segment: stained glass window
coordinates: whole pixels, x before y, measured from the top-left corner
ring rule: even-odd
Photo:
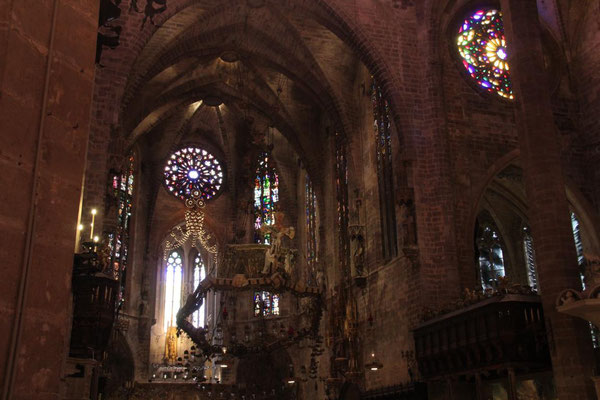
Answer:
[[[164,321],[164,327],[165,333],[170,326],[175,326],[176,322],[176,315],[181,305],[181,296],[183,272],[183,261],[180,253],[174,250],[169,256],[167,260],[167,265],[165,269],[165,275],[164,279],[165,285]]]
[[[382,90],[373,77],[372,82],[372,103],[373,109],[376,156],[380,206],[380,221],[382,233],[382,247],[384,258],[389,259],[397,255],[397,236],[393,181],[393,169],[391,135],[391,122],[389,105],[383,94]]]
[[[577,258],[579,269],[579,274],[582,287],[582,291],[586,289],[585,276],[584,274],[585,270],[585,264],[583,244],[582,239],[581,241],[580,223],[578,218],[574,212],[571,212],[571,222],[573,237],[575,243]]]
[[[276,316],[280,315],[280,300],[279,295],[275,294],[265,291],[254,292],[254,314],[256,317],[263,316]]]
[[[122,172],[113,172],[111,178],[111,190],[117,206],[117,220],[116,229],[108,233],[107,240],[111,255],[110,270],[105,272],[113,276],[115,280],[120,280],[119,305],[122,305],[124,298],[124,293],[126,282],[126,270],[129,252],[130,223],[132,212],[132,208],[134,188],[134,169],[135,159],[132,153],[127,159],[125,167]]]
[[[533,247],[533,239],[529,227],[525,226],[523,229],[523,247],[525,258],[525,262],[527,269],[528,284],[536,293],[538,290],[538,283],[536,267],[535,260],[535,255]]]
[[[459,29],[457,40],[457,47],[464,66],[470,75],[478,84],[488,92],[495,93],[507,99],[513,99],[513,95],[507,58],[507,46],[505,37],[501,12],[495,9],[477,10],[465,20]]]
[[[201,257],[198,255],[194,258],[193,281],[194,286],[193,291],[197,288],[200,282],[206,278],[206,269]],[[196,328],[200,327],[204,327],[205,319],[205,300],[197,311],[193,313],[193,319],[192,323]]]
[[[276,221],[275,213],[279,199],[279,178],[274,165],[271,155],[267,152],[262,152],[258,161],[258,166],[255,174],[254,195],[254,222],[255,234],[254,239],[256,243],[270,244],[271,238],[269,233],[263,234],[260,229],[264,225],[274,225]],[[264,291],[254,293],[254,304],[255,316],[262,316],[279,315],[279,295]]]
[[[263,152],[260,157],[255,176],[254,194],[255,228],[255,243],[270,244],[270,234],[262,234],[260,228],[264,225],[275,225],[275,213],[279,199],[279,179],[269,152]]]
[[[213,155],[202,149],[194,147],[189,147],[179,150],[171,155],[164,169],[165,183],[170,193],[183,200],[192,199],[199,199],[206,201],[216,196],[223,184],[223,171],[220,163]]]
[[[505,276],[504,257],[500,238],[497,232],[497,228],[492,223],[485,223],[480,226],[476,241],[479,255],[478,259],[479,263],[481,284],[483,290],[494,289],[497,287],[499,279]]]
[[[337,210],[338,218],[337,222],[338,234],[338,243],[339,261],[341,270],[348,273],[347,269],[349,265],[348,224],[348,187],[347,164],[347,152],[345,139],[341,134],[336,132],[335,137],[335,151],[336,161],[335,168],[336,190]]]
[[[585,273],[585,265],[584,248],[581,233],[581,226],[577,215],[572,211],[570,215],[574,242],[575,244],[577,258],[579,269],[579,274],[582,290],[586,290]],[[594,349],[600,348],[600,330],[589,321],[591,339]]]
[[[316,271],[318,259],[317,236],[317,204],[316,197],[312,183],[307,174],[306,179],[305,206],[306,218],[306,231],[307,235],[306,240],[306,248],[307,252],[306,254],[308,270],[308,280],[309,284],[314,284],[316,280]]]
[[[531,235],[529,227],[523,227],[523,240],[524,252],[526,260],[529,286],[536,291],[538,291],[537,275],[535,261],[535,255],[533,247],[533,239]],[[583,244],[581,238],[580,223],[575,213],[571,212],[570,215],[573,238],[575,246],[579,270],[579,274],[582,290],[586,288],[584,271],[585,273],[585,262]]]

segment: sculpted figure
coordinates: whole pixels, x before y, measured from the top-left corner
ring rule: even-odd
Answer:
[[[101,270],[108,274],[113,274],[111,263],[112,254],[111,249],[109,245],[108,240],[104,240],[102,246],[99,252],[100,266]]]
[[[281,229],[276,226],[268,225],[264,225],[260,228],[263,234],[270,233],[271,244],[265,255],[265,262],[262,274],[271,274],[276,271],[279,266],[278,264],[281,257],[284,256],[285,251],[282,247],[283,236],[287,236],[292,240],[295,236],[295,229],[291,227]]]
[[[586,285],[596,285],[600,284],[600,257],[597,255],[588,253],[584,253],[585,265],[585,272],[584,270],[585,275]]]
[[[355,249],[353,255],[353,259],[356,276],[363,276],[364,270],[364,254],[365,250],[364,245],[364,240],[363,235],[359,234],[354,237],[355,243]]]
[[[559,305],[567,305],[575,302],[580,299],[578,299],[578,298],[573,290],[567,290],[561,297],[559,301]]]
[[[177,338],[176,331],[177,333],[177,328],[173,326],[170,326],[167,332],[165,348],[165,359],[170,363],[174,363],[177,358]]]
[[[417,244],[417,240],[416,223],[414,202],[410,199],[406,200],[399,200],[397,204],[398,206],[398,219],[402,227],[402,238],[404,246],[411,246]]]

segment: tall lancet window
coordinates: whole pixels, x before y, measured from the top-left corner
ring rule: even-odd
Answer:
[[[528,226],[524,226],[523,229],[523,247],[525,259],[525,263],[527,268],[528,285],[530,286],[533,291],[538,292],[538,281],[535,260],[535,254],[533,246],[533,239]]]
[[[268,152],[263,152],[260,157],[255,177],[254,199],[255,221],[255,243],[270,244],[270,233],[262,234],[260,228],[264,225],[275,225],[275,213],[279,199],[279,178],[274,166],[273,160]]]
[[[194,258],[193,274],[194,290],[198,287],[199,283],[206,278],[206,269],[202,259],[199,254]],[[193,313],[193,317],[192,323],[196,328],[200,327],[204,327],[205,323],[205,309],[206,311],[205,299],[201,306],[197,311]]]
[[[345,138],[340,133],[336,132],[335,137],[335,158],[336,156],[335,170],[336,194],[338,219],[337,223],[338,233],[338,252],[340,269],[345,272],[348,272],[349,260],[348,225],[349,210],[348,207],[348,183],[347,160],[347,148]]]
[[[580,224],[579,220],[575,213],[571,212],[571,221],[574,243],[575,241],[576,252],[579,269],[580,281],[581,281],[582,289],[585,290],[586,288],[584,270],[585,272],[585,264],[583,244],[581,237]]]
[[[307,235],[306,240],[306,255],[308,271],[308,282],[314,284],[316,280],[316,271],[318,258],[317,235],[317,204],[316,197],[312,183],[306,174],[305,213],[306,211],[306,231]]]
[[[119,300],[121,304],[124,300],[124,293],[126,281],[126,268],[128,263],[129,251],[130,224],[133,204],[134,184],[134,169],[135,159],[132,153],[127,158],[126,165],[122,173],[113,173],[111,185],[112,193],[117,205],[117,224],[116,229],[108,234],[108,244],[111,254],[111,270],[105,272],[112,275],[115,279],[121,281],[120,285]]]
[[[168,327],[176,325],[176,315],[181,306],[182,283],[183,273],[183,262],[180,252],[174,251],[168,256],[164,279],[165,285],[165,295],[164,318],[164,329],[167,333]]]
[[[504,255],[499,234],[495,224],[487,222],[479,226],[476,239],[476,243],[479,255],[478,258],[479,264],[481,285],[483,290],[494,289],[498,286],[499,279],[505,276],[504,259]]]
[[[584,249],[581,232],[581,225],[577,215],[573,212],[571,212],[571,223],[577,258],[579,269],[579,273],[582,290],[586,290],[585,273],[586,266],[585,263]],[[590,322],[589,324],[593,347],[596,349],[600,348],[600,330]]]
[[[397,256],[397,237],[394,194],[391,126],[391,122],[389,104],[383,94],[382,89],[373,78],[372,83],[372,99],[374,123],[375,142],[380,210],[380,220],[382,235],[382,251],[385,259],[389,259]]]

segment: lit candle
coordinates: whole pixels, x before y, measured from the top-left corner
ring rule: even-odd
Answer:
[[[95,220],[95,216],[97,212],[96,208],[91,210],[92,218],[91,227],[90,236],[90,240],[94,239],[93,238],[94,224]]]
[[[85,227],[81,224],[80,223],[77,227],[76,241],[75,244],[75,251],[77,254],[80,250],[80,243],[82,232],[84,228]]]

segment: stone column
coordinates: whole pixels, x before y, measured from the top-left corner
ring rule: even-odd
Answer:
[[[68,349],[71,319],[71,277],[78,211],[86,150],[95,67],[94,60],[97,31],[99,2],[95,0],[67,1],[66,0],[31,1],[0,1],[0,172],[0,255],[2,275],[0,282],[0,399],[5,400],[58,400],[60,396],[63,369]]]
[[[591,378],[593,366],[593,353],[589,329],[585,322],[558,313],[555,308],[555,300],[563,289],[580,286],[578,272],[561,160],[560,137],[554,122],[547,76],[543,60],[543,50],[541,42],[541,29],[535,0],[501,0],[515,100],[515,113],[519,132],[521,161],[523,165],[529,209],[528,214],[534,240],[540,288],[552,358],[553,369],[558,398],[565,400],[595,399]]]
[[[414,294],[419,307],[439,308],[457,299],[460,295],[462,283],[460,279],[456,243],[455,202],[452,185],[453,181],[450,148],[445,115],[442,82],[442,63],[429,60],[438,51],[432,51],[425,47],[422,57],[423,65],[420,78],[423,86],[420,90],[420,102],[415,102],[413,112],[416,116],[405,116],[413,126],[406,131],[411,133],[411,152],[418,155],[414,168],[414,185],[419,255],[420,264],[419,269],[420,280],[419,292]],[[427,32],[418,38],[425,44],[432,40]],[[427,46],[440,46],[435,41]]]

